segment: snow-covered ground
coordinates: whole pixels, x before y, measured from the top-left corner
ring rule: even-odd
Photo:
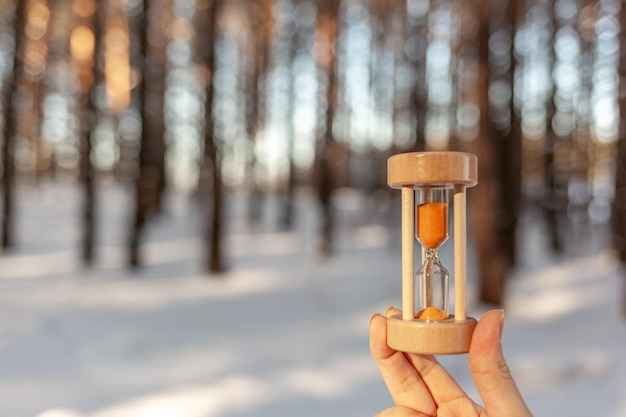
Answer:
[[[398,231],[386,224],[383,216],[367,212],[368,201],[358,194],[344,191],[337,200],[340,226],[337,255],[321,260],[315,253],[312,237],[317,223],[313,200],[304,192],[298,202],[298,233],[280,232],[268,221],[252,232],[238,220],[233,221],[226,236],[229,272],[219,277],[208,277],[201,272],[202,239],[199,209],[185,196],[169,196],[165,215],[149,227],[149,243],[144,245],[147,267],[131,273],[125,267],[128,194],[120,188],[105,186],[100,195],[101,220],[97,262],[92,269],[81,268],[78,258],[78,218],[80,198],[76,185],[54,185],[20,189],[18,208],[17,249],[0,256],[0,417],[108,417],[369,416],[392,404],[369,354],[367,323],[372,313],[400,303],[400,255]],[[626,417],[626,321],[620,318],[622,286],[615,263],[605,251],[589,248],[556,260],[547,254],[540,223],[525,219],[520,265],[508,287],[503,343],[509,364],[535,416]],[[465,355],[440,359],[473,397],[478,398],[467,369]],[[469,313],[477,318],[488,308],[475,303],[475,266],[470,252]],[[235,205],[229,211],[234,219],[241,218],[242,208]],[[451,254],[443,254],[444,264]]]

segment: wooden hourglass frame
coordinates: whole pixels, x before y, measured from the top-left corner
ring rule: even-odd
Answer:
[[[405,352],[429,354],[456,354],[468,352],[472,334],[477,322],[466,314],[466,188],[477,185],[477,158],[474,154],[459,152],[413,152],[394,155],[388,159],[388,186],[402,190],[402,313],[388,317],[388,328],[387,343],[391,348]],[[453,195],[454,211],[453,216],[454,268],[453,272],[454,288],[454,314],[447,314],[434,320],[416,318],[415,303],[415,281],[414,258],[415,222],[417,211],[415,200],[415,189],[444,189]],[[424,281],[416,285],[427,285]],[[447,239],[447,222],[445,233]]]

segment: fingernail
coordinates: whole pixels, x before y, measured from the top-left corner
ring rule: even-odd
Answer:
[[[499,335],[499,339],[501,339],[503,331],[505,316],[505,311],[502,309],[500,309],[500,320]]]
[[[388,317],[390,311],[395,309],[395,307],[391,306],[389,306],[385,311],[384,316],[387,317]]]
[[[372,315],[369,320],[369,324],[371,325],[372,320],[377,316],[381,315],[379,313],[375,313],[373,314]]]

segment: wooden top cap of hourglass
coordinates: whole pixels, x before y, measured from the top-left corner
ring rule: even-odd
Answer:
[[[410,185],[435,185],[456,184],[471,187],[477,185],[477,158],[474,154],[461,152],[413,152],[393,155],[388,160],[388,185],[393,188],[399,188]]]

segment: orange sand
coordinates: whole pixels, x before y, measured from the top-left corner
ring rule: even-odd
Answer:
[[[436,307],[429,306],[417,314],[416,318],[423,320],[429,320],[433,321],[438,320],[444,320],[448,318],[448,314],[445,312],[436,308]]]
[[[438,248],[446,239],[448,235],[448,207],[447,203],[426,203],[418,205],[417,216],[417,237],[421,244],[430,249]]]

